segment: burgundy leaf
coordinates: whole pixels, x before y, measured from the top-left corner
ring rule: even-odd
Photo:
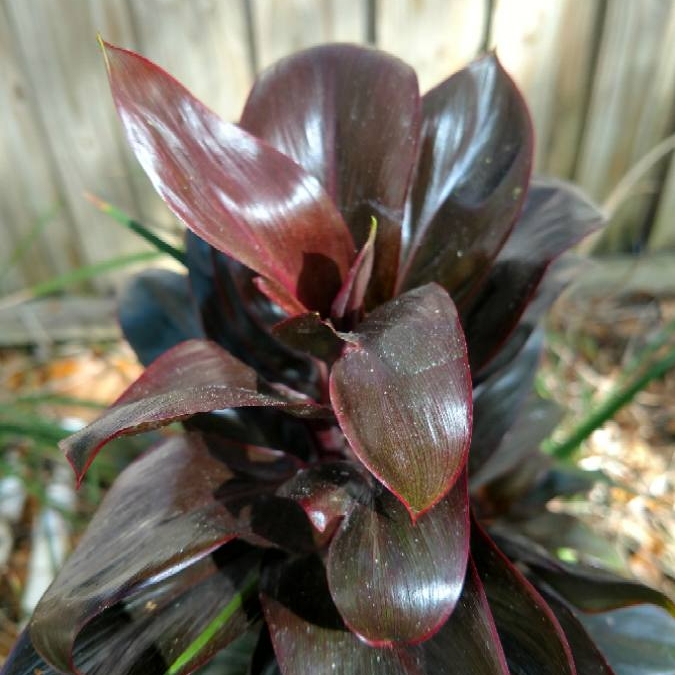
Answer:
[[[582,624],[576,617],[572,609],[568,603],[551,589],[538,588],[540,592],[556,616],[564,631],[573,654],[577,672],[583,675],[616,675]]]
[[[431,284],[402,295],[372,312],[352,336],[358,346],[348,346],[344,354],[334,365],[330,379],[330,395],[339,423],[355,453],[376,478],[399,497],[414,519],[437,503],[451,488],[466,463],[471,427],[471,386],[464,339],[455,308],[447,293],[437,285]]]
[[[261,600],[279,666],[283,675],[304,675],[309,672],[315,675],[328,675],[332,673],[366,673],[374,675],[422,675],[423,671],[418,667],[411,669],[402,661],[400,650],[393,648],[373,648],[366,645],[345,627],[330,597],[323,565],[318,557],[312,557],[289,561],[269,568],[261,581],[262,591]]]
[[[111,607],[105,609],[81,629],[75,641],[73,659],[77,672],[89,675],[127,675],[132,672],[147,675],[185,674],[193,672],[196,667],[210,660],[220,650],[245,632],[257,614],[256,569],[261,554],[254,549],[234,543],[216,552],[213,558],[206,558],[166,579],[142,587]],[[213,621],[224,614],[228,617],[202,647],[193,654],[187,650]]]
[[[548,605],[517,568],[508,561],[478,524],[474,521],[472,525],[471,552],[486,592],[509,667],[515,673],[546,675],[576,675],[573,657],[564,633]]]
[[[459,675],[509,675],[507,664],[487,598],[473,560],[469,557],[465,581],[459,601],[449,619],[437,634],[430,640],[420,645],[426,654],[427,669],[424,673],[447,673]]]
[[[110,440],[121,435],[137,433],[162,426],[198,413],[239,406],[268,406],[284,408],[299,414],[308,414],[321,408],[307,399],[290,400],[276,393],[270,386],[265,386],[253,370],[211,342],[200,340],[189,340],[178,345],[161,356],[93,423],[64,440],[60,444],[80,481],[100,448]]]
[[[269,326],[257,320],[257,316],[251,312],[254,303],[253,299],[244,297],[234,278],[236,272],[251,272],[241,265],[219,252],[188,230],[186,234],[186,256],[192,289],[207,336],[269,380],[276,381],[281,379],[289,384],[306,385],[312,378],[312,368],[308,361],[285,347],[269,334]],[[257,293],[250,282],[249,291]],[[263,302],[258,293],[257,302]]]
[[[59,669],[69,670],[71,647],[82,626],[106,608],[116,603],[139,587],[152,584],[176,574],[187,566],[203,558],[236,535],[240,528],[236,518],[215,498],[216,489],[234,475],[226,465],[210,456],[199,437],[193,435],[169,439],[136,461],[120,475],[106,496],[75,551],[39,603],[31,622],[31,633],[35,646],[46,659]]]
[[[369,236],[354,262],[344,283],[332,305],[331,316],[338,321],[341,326],[344,322],[349,329],[356,324],[362,317],[367,288],[372,274],[375,251],[375,240],[377,229],[377,223],[373,217]]]
[[[552,260],[603,224],[604,218],[600,211],[574,187],[561,181],[540,179],[532,181],[522,214],[509,238],[494,262],[485,283],[467,308],[461,309],[469,346],[472,370],[477,370],[487,362],[513,330],[540,283],[545,272]]]
[[[333,203],[318,181],[285,156],[236,126],[222,121],[168,74],[137,54],[105,44],[104,52],[113,96],[131,147],[156,189],[172,210],[187,226],[211,244],[278,284],[308,308],[327,315],[331,302],[345,278],[354,255],[354,246],[348,230]]]
[[[366,242],[372,216],[378,221],[374,276],[370,290],[370,306],[391,298],[398,264],[403,209],[418,143],[420,116],[418,85],[414,71],[402,61],[384,53],[353,45],[328,45],[307,50],[281,60],[262,74],[255,83],[240,120],[243,128],[266,141],[301,165],[310,174],[317,177],[342,213],[359,248]]]
[[[483,589],[474,567],[470,563],[461,597],[451,617],[431,639],[416,645],[394,645],[390,647],[370,647],[345,628],[330,601],[325,582],[325,576],[320,561],[314,559],[313,565],[305,560],[276,570],[272,583],[268,580],[262,602],[281,672],[285,675],[304,675],[310,671],[319,675],[328,675],[334,672],[375,675],[427,675],[437,673],[448,675],[508,675],[504,657]]]
[[[523,98],[493,53],[475,61],[426,94],[423,99],[423,119],[420,151],[405,231],[407,256],[402,288],[411,288],[432,280],[444,286],[460,304],[484,276],[509,233],[522,204],[531,169],[533,140],[531,124]]]
[[[343,461],[339,462],[323,463],[300,471],[280,487],[278,494],[297,501],[304,510],[314,527],[321,533],[331,532],[330,526],[347,514],[355,502],[363,502],[370,499],[370,488],[356,466],[352,463]]]
[[[356,503],[347,515],[331,543],[327,567],[328,580],[332,597],[346,624],[367,643],[377,646],[420,642],[432,636],[449,617],[459,598],[464,580],[469,550],[468,500],[465,475],[458,479],[450,493],[430,510],[413,522],[399,500],[383,488],[369,503]]]

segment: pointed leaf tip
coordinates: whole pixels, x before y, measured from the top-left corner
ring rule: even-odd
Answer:
[[[166,72],[140,55],[104,43],[111,91],[131,148],[159,194],[178,218],[201,238],[268,279],[280,285],[306,308],[327,316],[333,299],[343,283],[355,254],[352,237],[335,205],[318,180],[289,158],[238,126],[223,121]]]

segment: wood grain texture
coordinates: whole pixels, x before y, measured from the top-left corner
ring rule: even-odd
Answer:
[[[5,4],[11,28],[20,47],[26,77],[39,102],[34,111],[46,135],[46,143],[41,153],[51,156],[66,210],[72,225],[69,247],[77,259],[92,262],[140,248],[141,244],[131,236],[121,232],[107,217],[97,212],[83,197],[85,190],[101,195],[132,213],[137,211],[136,200],[129,182],[113,111],[107,91],[104,72],[95,38],[96,30],[89,10],[93,3],[73,3],[66,0],[37,0],[27,3],[22,0],[7,0]],[[96,286],[103,291],[109,284],[101,280]]]
[[[254,62],[261,68],[298,49],[328,41],[365,42],[370,34],[380,47],[410,62],[417,70],[423,92],[474,58],[482,45],[488,2],[475,0],[147,0],[0,0],[0,227],[5,243],[0,255],[0,295],[79,266],[146,247],[144,243],[95,210],[81,195],[87,189],[164,232],[179,236],[182,229],[161,202],[127,148],[109,94],[105,71],[95,38],[97,31],[113,43],[142,52],[174,75],[225,119],[237,120],[253,76]],[[531,107],[537,135],[536,170],[576,180],[597,200],[604,201],[630,167],[675,129],[675,3],[668,0],[495,0],[490,43],[522,89]],[[645,243],[653,250],[675,247],[675,161],[669,156],[637,182],[620,204],[612,226],[601,243],[605,250],[624,251]],[[21,241],[31,242],[16,266],[7,265]],[[116,283],[114,278],[96,283],[102,292]],[[26,237],[47,217],[42,234]]]
[[[379,0],[376,26],[377,46],[398,56],[409,63],[417,70],[422,93],[443,80],[475,58],[481,47],[485,17],[485,3],[474,0]]]

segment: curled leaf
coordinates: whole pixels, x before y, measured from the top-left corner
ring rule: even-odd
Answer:
[[[320,406],[299,395],[294,399],[286,398],[261,382],[255,371],[211,342],[200,340],[188,340],[166,352],[145,370],[142,376],[127,389],[113,405],[91,424],[61,442],[60,447],[64,450],[80,481],[99,450],[105,443],[118,436],[137,433],[200,413],[240,406],[267,406],[283,408],[302,414],[318,410]]]

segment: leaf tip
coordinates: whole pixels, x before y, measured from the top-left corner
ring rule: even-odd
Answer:
[[[106,69],[110,74],[110,65],[107,50],[108,44],[102,37],[100,33],[97,33],[96,38],[100,49],[104,59],[105,67],[106,65]]]

